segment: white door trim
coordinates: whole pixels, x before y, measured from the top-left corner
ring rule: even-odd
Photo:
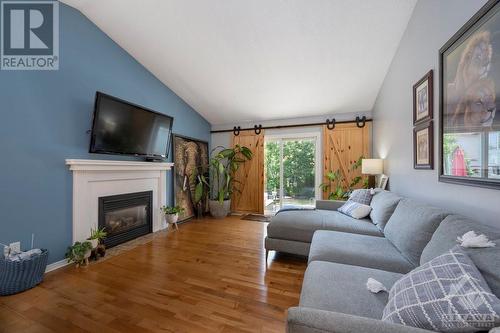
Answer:
[[[322,132],[319,127],[317,131],[299,132],[295,133],[291,132],[280,134],[265,134],[264,137],[265,142],[272,141],[280,141],[280,160],[283,160],[283,146],[282,141],[289,139],[305,139],[310,138],[315,139],[315,200],[321,200],[322,196],[319,186],[322,181],[322,161],[323,163],[322,154]],[[282,206],[283,190],[283,165],[284,164],[280,163],[280,207]]]

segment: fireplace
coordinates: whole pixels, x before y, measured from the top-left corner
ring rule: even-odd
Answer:
[[[140,192],[100,197],[99,198],[99,208],[98,223],[100,229],[104,227],[108,237],[103,241],[108,248],[122,243],[152,232],[152,207],[153,191]]]

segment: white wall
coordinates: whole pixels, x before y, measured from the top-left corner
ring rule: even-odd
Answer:
[[[219,146],[228,147],[232,144],[231,143],[232,133],[228,132],[226,133],[212,133],[211,136],[211,149],[213,149]]]
[[[486,1],[482,0],[420,0],[417,4],[377,99],[373,112],[374,120],[374,155],[385,158],[385,172],[390,178],[390,189],[400,194],[418,199],[491,224],[500,225],[500,191],[438,182],[438,163],[435,163],[435,170],[413,170],[412,86],[430,69],[434,69],[434,96],[435,162],[438,162],[438,92],[439,80],[438,51]]]

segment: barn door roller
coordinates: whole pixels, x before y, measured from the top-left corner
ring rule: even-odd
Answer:
[[[365,126],[366,122],[366,116],[361,117],[361,119],[358,115],[356,118],[356,123],[357,127],[362,128]]]
[[[329,130],[333,130],[335,128],[336,122],[335,118],[332,118],[332,120],[328,119],[326,119],[326,125]]]

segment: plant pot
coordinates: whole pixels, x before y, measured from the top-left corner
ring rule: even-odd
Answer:
[[[165,214],[165,220],[167,224],[172,224],[177,223],[179,216],[177,212],[176,214]]]
[[[196,205],[196,209],[197,219],[202,219],[203,217],[203,213],[204,213],[203,209],[203,205],[201,201]]]
[[[81,262],[75,262],[77,268],[83,265],[83,264],[88,265],[88,260],[91,255],[92,250],[88,250],[84,255]],[[90,240],[89,241],[90,243]]]
[[[210,212],[212,216],[219,219],[224,218],[229,214],[231,205],[231,200],[229,199],[230,200],[226,200],[221,203],[217,200],[210,200],[209,202],[209,206]]]
[[[87,240],[91,243],[92,247],[92,249],[98,248],[97,247],[99,244],[99,240],[97,239],[91,239]]]

